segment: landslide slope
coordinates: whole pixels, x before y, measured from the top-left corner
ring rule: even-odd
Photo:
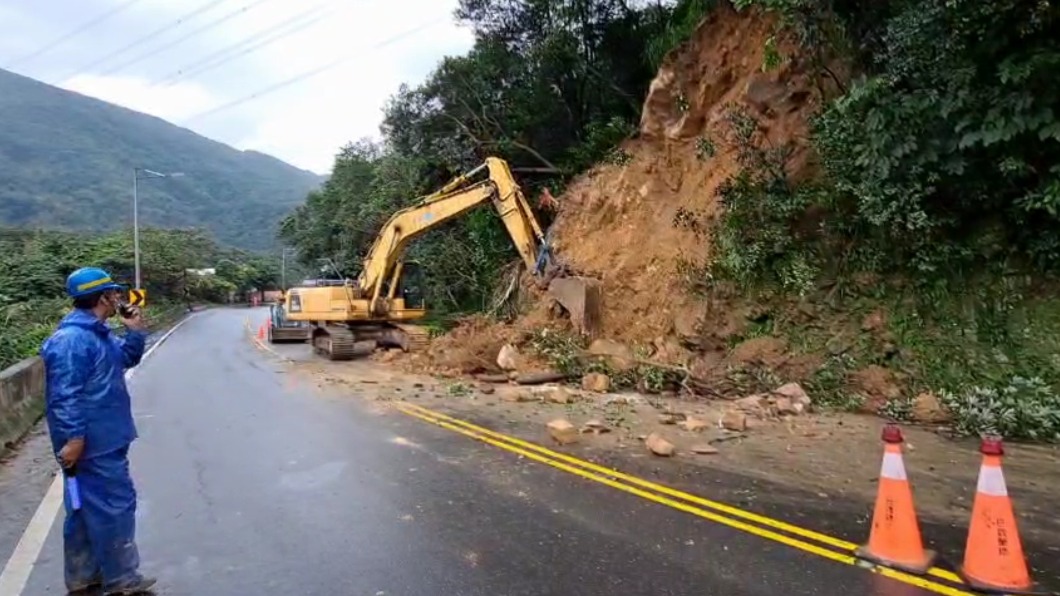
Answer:
[[[796,58],[763,73],[766,42],[775,31],[773,19],[754,12],[738,13],[723,2],[696,30],[690,40],[667,56],[645,100],[638,136],[622,146],[622,163],[600,165],[575,181],[560,201],[562,210],[556,224],[557,251],[578,270],[601,279],[604,296],[603,335],[636,344],[687,331],[682,328],[700,312],[695,298],[686,294],[685,271],[707,262],[711,243],[709,225],[691,229],[679,224],[691,215],[701,222],[709,221],[720,212],[718,189],[739,170],[729,117],[741,109],[758,121],[755,143],[776,146],[789,143],[793,149],[787,165],[789,175],[798,176],[807,168],[807,119],[813,110],[810,78]],[[779,41],[782,55],[798,57],[794,44]]]
[[[593,168],[574,181],[559,199],[560,209],[553,229],[555,252],[576,271],[601,280],[603,309],[599,335],[647,350],[656,360],[687,363],[697,356],[680,345],[680,338],[707,333],[722,341],[745,323],[746,307],[737,313],[732,304],[712,304],[688,291],[688,271],[701,270],[710,257],[710,226],[681,226],[682,218],[708,222],[721,211],[718,189],[740,169],[730,115],[743,111],[759,123],[753,141],[762,146],[789,145],[792,150],[785,166],[790,177],[797,178],[809,171],[808,118],[816,109],[809,66],[800,59],[796,42],[777,33],[774,18],[755,11],[738,12],[723,2],[695,30],[691,38],[666,56],[645,100],[638,133],[618,147],[616,158]],[[494,325],[475,318],[434,342],[429,356],[432,368],[444,372],[472,372],[492,367],[499,346],[548,321],[548,300],[539,300],[513,325]],[[767,41],[774,35],[773,45],[785,59],[774,68],[765,69]],[[768,358],[775,345],[748,349],[753,357]]]

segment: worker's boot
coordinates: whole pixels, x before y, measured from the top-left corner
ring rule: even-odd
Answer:
[[[104,596],[129,596],[138,595],[146,593],[156,584],[157,580],[154,578],[143,576],[138,576],[137,578],[117,586],[108,587],[103,591]]]
[[[98,590],[102,588],[103,582],[101,577],[96,577],[86,583],[73,586],[68,586],[67,596],[86,596],[98,594]]]

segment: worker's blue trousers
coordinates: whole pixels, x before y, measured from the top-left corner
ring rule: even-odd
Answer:
[[[124,585],[138,578],[139,555],[135,540],[135,516],[137,495],[129,472],[128,447],[79,461],[77,465],[77,481],[81,502],[81,510],[72,511],[69,490],[64,490],[66,519],[64,525],[64,546],[65,578],[68,589],[74,590],[99,581],[107,588]]]

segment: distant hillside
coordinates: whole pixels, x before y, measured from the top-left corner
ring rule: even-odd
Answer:
[[[131,225],[132,169],[138,167],[164,172],[184,172],[184,178],[140,181],[141,223],[161,227],[202,227],[211,231],[221,242],[246,249],[264,249],[275,245],[275,228],[284,213],[304,201],[307,192],[322,182],[322,177],[261,153],[239,150],[201,136],[160,119],[0,70],[0,225],[77,230],[110,230]]]

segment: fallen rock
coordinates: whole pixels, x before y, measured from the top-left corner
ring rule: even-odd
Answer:
[[[693,453],[705,455],[712,454],[718,454],[719,450],[711,445],[703,444],[699,444],[691,447],[691,450]]]
[[[635,356],[632,350],[627,346],[616,341],[605,339],[596,339],[590,345],[587,352],[592,355],[601,357],[609,365],[616,370],[622,372],[628,371],[636,366]]]
[[[746,413],[737,409],[730,409],[724,413],[720,421],[721,426],[728,430],[739,432],[745,431],[747,428],[747,417]]]
[[[774,400],[774,407],[778,415],[797,415],[801,413],[803,408],[801,404],[796,404],[789,397],[779,397]],[[800,406],[796,409],[796,405]]]
[[[606,393],[610,390],[611,382],[610,378],[606,375],[601,373],[587,373],[582,380],[582,388],[587,391],[598,393]]]
[[[705,420],[690,416],[685,418],[685,419],[678,423],[685,431],[698,432],[711,426],[709,422]]]
[[[478,391],[484,394],[489,395],[495,393],[496,389],[493,385],[481,383],[477,387]]]
[[[946,410],[936,395],[930,392],[925,392],[918,395],[914,400],[912,408],[913,419],[918,422],[932,424],[943,424],[952,421],[952,416],[950,412]]]
[[[644,404],[646,401],[643,397],[631,395],[610,395],[603,400],[603,405],[607,406],[614,405],[619,405],[632,406]]]
[[[474,377],[479,381],[486,383],[506,383],[510,380],[507,374],[481,374]]]
[[[653,454],[664,457],[669,457],[673,455],[676,449],[674,445],[656,433],[651,433],[645,440],[645,444],[647,447]]]
[[[542,388],[541,394],[542,394],[544,401],[549,403],[564,404],[572,403],[575,400],[573,395],[567,388],[557,386],[555,387]]]
[[[806,393],[798,383],[788,383],[772,391],[776,396],[789,398],[793,404],[801,404],[805,410],[812,405],[812,400]]]
[[[553,420],[547,423],[547,428],[550,435],[555,442],[561,445],[565,445],[577,442],[580,434],[574,425],[567,420],[562,418]]]
[[[753,395],[738,399],[733,402],[736,407],[746,411],[756,411],[763,410],[768,404],[766,396],[759,394]]]
[[[592,419],[586,422],[585,422],[581,429],[581,433],[603,434],[611,431],[611,428],[602,421],[597,419]]]
[[[501,369],[510,371],[518,369],[519,351],[511,344],[505,344],[500,350],[496,360],[497,364]]]

